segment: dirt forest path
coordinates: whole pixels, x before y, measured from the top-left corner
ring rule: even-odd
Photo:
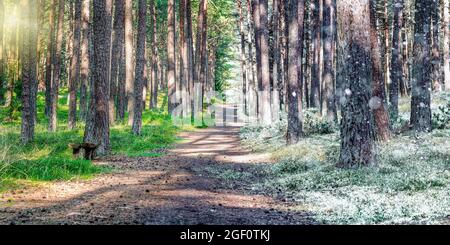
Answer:
[[[184,140],[176,145],[163,156],[155,158],[135,158],[113,157],[95,163],[113,166],[117,170],[112,173],[103,174],[92,179],[53,183],[40,187],[0,194],[0,224],[144,224],[148,225],[171,224],[185,224],[190,225],[211,224],[311,224],[315,221],[306,213],[293,211],[291,204],[271,197],[248,193],[249,183],[237,182],[231,188],[209,174],[201,170],[225,164],[238,168],[266,161],[266,156],[253,154],[240,146],[238,127],[217,127],[179,134]]]

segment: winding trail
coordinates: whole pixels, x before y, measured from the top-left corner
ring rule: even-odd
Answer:
[[[224,166],[237,170],[256,164],[269,161],[267,156],[254,154],[240,146],[238,127],[217,127],[179,134],[184,140],[163,156],[155,158],[135,158],[113,157],[95,163],[112,166],[118,170],[113,173],[103,174],[89,180],[79,180],[51,183],[44,186],[29,188],[25,190],[0,194],[0,224],[144,224],[148,225],[171,224],[186,224],[190,225],[207,224],[312,224],[316,223],[306,212],[294,211],[293,204],[264,195],[251,193],[249,185],[252,179],[234,181],[232,186],[213,176],[207,169],[219,169]]]

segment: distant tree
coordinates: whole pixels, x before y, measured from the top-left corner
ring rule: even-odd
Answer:
[[[247,47],[246,40],[244,26],[244,18],[243,11],[242,0],[238,0],[237,3],[239,17],[238,18],[239,27],[240,43],[240,59],[241,63],[242,79],[242,85],[243,105],[244,113],[247,114],[248,112],[247,89],[248,87],[247,70],[247,66],[246,45]]]
[[[54,35],[55,21],[55,15],[56,9],[57,3],[56,5],[56,0],[52,0],[51,3],[50,13],[49,20],[49,33],[47,49],[46,63],[45,82],[45,115],[48,116],[50,115],[51,99],[51,90],[53,70],[53,64],[52,59],[54,56],[55,49],[54,45],[55,45],[54,41],[55,33]]]
[[[135,72],[134,97],[135,95],[134,104],[134,115],[132,126],[132,130],[135,135],[140,135],[141,133],[142,126],[143,94],[143,87],[145,82],[145,78],[144,71],[146,64],[145,52],[146,46],[146,36],[147,30],[146,26],[147,12],[147,5],[146,0],[139,0],[138,25],[136,45],[136,68]]]
[[[87,114],[87,102],[88,98],[87,94],[87,90],[89,82],[89,73],[90,61],[89,52],[90,30],[90,4],[91,0],[82,0],[82,8],[81,31],[81,36],[80,59],[80,99],[79,103],[80,113],[80,117],[82,120],[86,120]]]
[[[431,20],[433,5],[433,0],[417,0],[415,3],[415,17],[414,15],[415,29],[413,55],[412,95],[411,108],[411,123],[416,131],[432,131],[431,122],[431,43]]]
[[[167,47],[168,59],[167,76],[168,98],[168,111],[170,116],[175,108],[175,94],[176,90],[175,83],[176,78],[175,61],[176,61],[175,54],[175,0],[168,0],[168,28]]]
[[[187,11],[187,0],[180,0],[179,13],[179,25],[180,31],[179,29],[180,51],[180,64],[181,68],[180,75],[181,90],[182,96],[181,100],[183,111],[183,118],[191,117],[190,108],[191,101],[188,97],[189,85],[189,70],[190,66],[189,62],[189,41],[187,33],[188,20],[187,17],[188,16]]]
[[[321,48],[321,24],[322,26],[321,19],[321,0],[313,0],[313,4],[311,5],[312,11],[312,29],[313,47],[313,62],[311,68],[311,83],[310,106],[316,108],[320,108],[320,96],[321,72],[320,68],[321,60],[321,54],[320,56]]]
[[[260,65],[261,73],[261,80],[259,89],[261,93],[261,101],[259,116],[260,114],[260,122],[264,125],[269,125],[272,123],[271,102],[271,97],[270,90],[271,92],[270,77],[269,49],[269,37],[268,14],[268,0],[259,0],[260,26],[260,35],[261,67]]]
[[[124,52],[125,58],[125,65],[126,73],[125,71],[126,79],[126,91],[128,111],[129,112],[128,119],[128,123],[131,127],[134,114],[134,86],[133,71],[134,73],[133,66],[133,17],[132,13],[133,11],[132,0],[125,0],[125,54]]]
[[[341,128],[341,149],[339,161],[337,165],[340,167],[351,168],[375,164],[374,124],[373,115],[369,105],[372,94],[371,87],[372,73],[370,28],[372,28],[370,21],[370,0],[337,0],[337,14],[338,48],[337,52],[339,61],[337,65],[342,66],[337,69],[341,72],[341,89],[344,92],[340,100],[340,106],[342,111]]]
[[[80,61],[81,29],[82,2],[82,0],[75,0],[74,28],[73,29],[73,51],[70,70],[71,70],[69,81],[69,94],[70,92],[69,101],[69,111],[68,128],[73,130],[76,126],[76,124],[77,116],[76,118],[77,110],[77,89],[79,84],[80,76]]]
[[[442,78],[441,70],[440,37],[439,30],[441,20],[440,15],[440,4],[439,0],[434,0],[432,3],[432,8],[431,19],[432,29],[431,36],[432,34],[431,54],[432,72],[431,76],[432,80],[432,87],[433,91],[440,91],[444,89],[444,86]],[[447,29],[449,28],[447,25]]]
[[[5,69],[4,71],[5,66],[4,59],[4,47],[3,43],[4,37],[4,20],[5,12],[3,0],[0,0],[0,102],[1,104],[4,100],[4,93],[3,89],[4,85],[4,79],[6,78]]]
[[[153,109],[157,109],[158,86],[159,82],[158,75],[158,64],[159,56],[158,58],[157,39],[157,15],[156,4],[155,0],[151,0],[149,8],[150,8],[151,28],[150,49],[151,47],[151,60],[150,64],[151,68],[150,74],[151,86],[150,103],[149,108]]]
[[[53,68],[53,73],[51,87],[51,104],[49,116],[49,121],[48,130],[51,132],[55,132],[57,129],[57,111],[58,105],[59,89],[61,70],[62,56],[61,58],[62,50],[62,45],[64,32],[63,30],[64,24],[64,20],[65,0],[59,0],[58,22],[57,27],[56,39],[54,57],[52,58]]]
[[[95,0],[93,3],[93,47],[92,60],[93,64],[96,69],[92,71],[92,86],[88,117],[85,130],[84,139],[84,143],[89,143],[98,144],[97,155],[105,155],[109,153],[110,149],[110,141],[109,112],[108,108],[109,104],[109,85],[110,73],[111,49],[112,17],[112,0]]]
[[[115,0],[114,2],[115,8],[114,12],[113,35],[112,43],[111,72],[110,98],[109,101],[109,118],[111,123],[116,119],[123,119],[125,112],[125,81],[119,76],[119,72],[123,57],[124,41],[124,25],[125,17],[124,0]],[[115,110],[116,106],[117,101],[117,111]]]
[[[326,116],[327,120],[330,122],[335,122],[337,119],[337,112],[335,102],[335,83],[334,79],[335,75],[334,66],[334,54],[335,34],[336,28],[334,24],[336,15],[335,10],[335,6],[332,0],[324,0],[323,17],[323,73],[322,71],[323,90],[322,115]]]
[[[389,85],[389,98],[391,115],[392,115],[394,120],[398,118],[399,88],[400,84],[403,78],[403,57],[401,53],[402,49],[402,35],[401,31],[403,24],[403,12],[404,4],[403,0],[395,0],[394,5],[393,34],[392,45],[391,68],[391,82]]]
[[[251,0],[251,6],[252,21],[251,25],[253,26],[254,32],[253,30],[254,35],[253,40],[255,48],[255,82],[255,86],[254,90],[256,91],[255,98],[254,98],[256,106],[256,113],[259,119],[261,110],[259,100],[260,95],[258,92],[262,86],[262,75],[261,52],[261,28],[260,7],[259,9],[260,1],[258,0]]]
[[[442,22],[443,30],[443,65],[444,81],[445,89],[446,91],[450,91],[450,28],[445,28],[450,25],[450,1],[444,0],[443,3],[443,18]]]

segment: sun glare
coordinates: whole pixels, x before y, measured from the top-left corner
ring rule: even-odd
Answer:
[[[18,21],[17,12],[16,8],[15,8],[9,13],[6,12],[5,25],[6,28],[12,28],[16,26],[17,26]]]

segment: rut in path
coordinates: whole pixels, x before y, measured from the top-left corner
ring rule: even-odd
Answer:
[[[308,213],[292,211],[293,205],[268,196],[247,193],[248,183],[235,183],[233,188],[227,187],[222,181],[199,170],[213,167],[217,165],[243,166],[266,161],[266,156],[253,154],[240,146],[238,127],[217,127],[191,132],[185,132],[180,135],[184,140],[164,156],[156,158],[127,158],[119,157],[107,159],[96,163],[112,166],[119,170],[113,173],[101,175],[91,180],[83,180],[53,183],[43,187],[28,189],[24,191],[7,193],[0,197],[0,224],[167,224],[314,224],[315,222]]]

